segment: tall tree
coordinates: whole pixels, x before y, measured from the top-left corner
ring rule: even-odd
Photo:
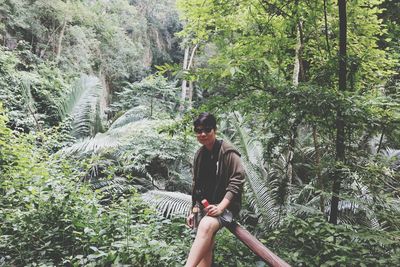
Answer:
[[[337,108],[336,129],[336,159],[337,163],[335,169],[333,180],[332,195],[331,208],[331,212],[329,221],[334,224],[337,224],[338,214],[338,205],[339,201],[340,185],[343,173],[342,174],[342,169],[345,162],[345,120],[344,122],[342,107],[338,106]],[[346,0],[338,0],[339,18],[339,68],[338,72],[339,80],[339,93],[344,93],[347,89],[346,83],[347,71],[347,23],[346,4]]]
[[[186,104],[189,110],[192,108],[193,86],[193,82],[190,78],[189,81],[185,76],[182,81],[181,90],[181,101],[179,109],[180,111],[184,111],[185,109]],[[183,64],[183,71],[184,75],[188,75],[193,66],[194,62],[194,58],[196,50],[197,50],[198,44],[197,44],[192,47],[188,46],[185,48]]]
[[[277,157],[276,153],[283,153],[289,162],[293,158],[293,168],[288,165],[286,177],[293,175],[294,184],[307,182],[310,178],[317,191],[324,190],[321,194],[334,192],[332,220],[337,222],[338,210],[337,194],[340,193],[341,179],[351,182],[351,175],[334,172],[335,180],[328,170],[339,170],[345,162],[353,172],[358,151],[344,149],[346,144],[355,144],[367,131],[370,137],[381,131],[371,121],[388,121],[368,117],[374,113],[361,112],[366,108],[366,101],[382,94],[380,89],[392,72],[394,64],[389,51],[379,48],[377,44],[380,35],[385,32],[385,27],[377,16],[382,11],[379,7],[381,0],[362,0],[345,3],[347,13],[345,17],[347,29],[343,27],[343,14],[337,11],[336,1],[270,1],[248,0],[240,1],[180,0],[179,4],[186,22],[182,35],[192,39],[203,40],[196,57],[203,64],[196,69],[196,86],[210,106],[230,110],[239,110],[252,118],[252,124],[260,126],[258,134],[264,138],[265,153],[272,158]],[[299,128],[314,138],[314,155],[313,174],[299,178],[296,163],[299,155],[287,156],[288,144],[297,145],[293,138]],[[324,204],[321,197],[320,209],[324,211],[329,210]],[[349,189],[349,184],[342,182],[343,190]],[[347,47],[342,45],[347,42],[344,36],[352,42]],[[340,76],[337,72],[339,60],[341,65]],[[347,89],[346,75],[349,80]],[[341,50],[340,54],[332,52]],[[346,70],[346,59],[349,63]]]

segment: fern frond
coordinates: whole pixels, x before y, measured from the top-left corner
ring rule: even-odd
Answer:
[[[121,127],[132,122],[135,122],[143,119],[146,117],[147,107],[143,106],[137,106],[133,108],[132,108],[127,111],[121,116],[116,120],[113,122],[109,129],[111,130],[116,128]]]
[[[128,183],[128,182],[125,178],[121,177],[114,177],[114,178],[110,180],[92,179],[91,182],[91,188],[101,193],[102,197],[100,201],[101,204],[108,204],[114,199],[119,197],[125,193],[131,192],[131,191],[134,186]]]
[[[98,190],[104,193],[107,193],[107,195],[112,194],[122,194],[123,192],[127,192],[131,190],[132,189],[132,185],[128,184],[126,179],[122,177],[115,177],[111,180],[99,180],[95,179],[91,181],[91,188],[94,190]]]
[[[187,216],[190,212],[191,204],[192,206],[191,196],[189,195],[178,192],[173,192],[153,190],[147,192],[142,195],[143,200],[148,203],[152,206],[156,208],[158,212],[159,212],[165,217],[180,215]]]
[[[254,209],[257,214],[260,214],[260,221],[264,223],[267,227],[272,228],[277,227],[279,220],[279,208],[277,205],[270,188],[264,179],[260,179],[260,175],[251,165],[244,163],[247,175],[247,182],[245,188],[246,192],[246,196],[249,202],[250,206]]]
[[[72,124],[72,135],[78,138],[81,137],[92,136],[96,133],[95,130],[101,128],[98,124],[100,123],[99,117],[99,108],[98,108],[102,87],[98,78],[93,76],[82,75],[73,85],[69,91],[62,97],[58,104],[58,109],[60,117],[63,118],[70,115],[73,119]]]
[[[64,148],[59,152],[63,155],[82,154],[95,153],[108,149],[114,149],[118,148],[121,144],[117,137],[109,134],[98,133],[95,137],[89,137],[80,140],[71,146]]]
[[[386,159],[391,169],[396,170],[400,169],[400,150],[389,148],[384,148],[381,153]]]
[[[272,184],[268,182],[268,173],[264,166],[263,152],[261,144],[256,140],[250,137],[247,130],[244,126],[242,117],[239,113],[235,112],[229,115],[229,121],[232,125],[235,131],[231,136],[224,135],[224,138],[230,140],[236,144],[238,149],[241,153],[244,166],[247,176],[245,187],[245,191],[246,197],[251,207],[260,215],[259,219],[269,228],[273,228],[278,225],[280,217],[279,212],[280,208],[277,204],[276,200],[273,194],[273,189]]]
[[[123,146],[127,146],[131,143],[131,139],[141,135],[141,134],[145,135],[149,128],[155,128],[162,123],[159,121],[142,120],[129,123],[125,125],[111,129],[105,133],[99,133],[93,138],[90,137],[82,139],[70,147],[64,149],[60,152],[66,155],[77,154],[96,153],[107,150],[114,150],[114,151]],[[118,157],[122,155],[123,151],[116,151]]]

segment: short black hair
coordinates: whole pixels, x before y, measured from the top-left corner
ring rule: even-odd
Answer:
[[[216,130],[216,119],[214,115],[208,112],[204,112],[200,114],[199,115],[194,121],[193,124],[195,128],[200,127],[198,126],[209,127],[213,129]]]

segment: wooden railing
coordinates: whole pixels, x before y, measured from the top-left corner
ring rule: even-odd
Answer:
[[[290,267],[290,265],[276,255],[266,247],[255,237],[249,232],[235,222],[226,227],[240,240],[252,251],[262,259],[266,263],[270,266],[275,267]]]

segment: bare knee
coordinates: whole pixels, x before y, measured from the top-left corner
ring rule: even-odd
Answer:
[[[203,237],[208,236],[212,236],[218,231],[219,227],[219,223],[217,219],[213,217],[207,216],[200,221],[200,223],[198,229],[198,235],[202,236]]]

